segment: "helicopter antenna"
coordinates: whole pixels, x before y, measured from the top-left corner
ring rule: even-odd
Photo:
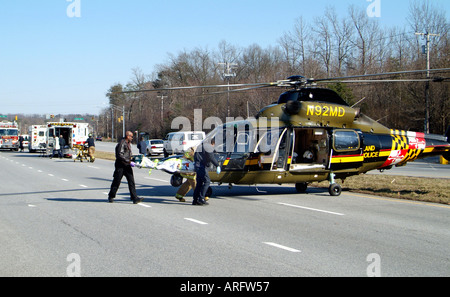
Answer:
[[[361,102],[365,100],[367,98],[365,97],[363,98],[357,102],[353,105],[350,107],[352,108],[359,104]]]

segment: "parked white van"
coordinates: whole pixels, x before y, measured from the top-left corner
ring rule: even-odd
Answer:
[[[179,154],[184,153],[188,149],[201,143],[201,142],[205,137],[205,132],[199,131],[186,131],[182,132],[174,132],[168,133],[164,139],[163,149],[165,158],[166,157],[172,154]]]

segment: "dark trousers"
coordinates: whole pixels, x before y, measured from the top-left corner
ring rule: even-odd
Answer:
[[[209,175],[205,167],[197,167],[195,168],[196,172],[196,187],[194,191],[193,198],[193,202],[205,202],[205,197],[211,182]]]
[[[129,192],[130,192],[131,200],[133,200],[137,199],[137,197],[133,172],[131,165],[124,165],[116,163],[115,166],[115,170],[113,176],[114,177],[109,194],[108,195],[109,198],[115,198],[117,192],[121,182],[123,176],[125,176],[127,180],[128,184]]]

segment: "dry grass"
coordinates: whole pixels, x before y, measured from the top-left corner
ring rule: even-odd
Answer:
[[[95,157],[101,159],[110,160],[114,161],[115,159],[115,153],[111,152],[96,151],[95,153]]]
[[[343,189],[347,191],[377,195],[387,197],[411,200],[446,204],[450,204],[450,183],[448,179],[426,178],[399,176],[364,174],[347,178],[342,185]],[[320,183],[314,183],[310,186],[321,187],[329,187],[329,182],[322,182]]]

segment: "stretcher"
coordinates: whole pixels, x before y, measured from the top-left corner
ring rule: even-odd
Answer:
[[[89,162],[93,162],[92,161],[89,155],[89,152],[87,144],[83,145],[74,145],[73,148],[74,152],[73,157],[74,162],[76,162],[76,160],[80,160],[80,162],[84,162],[82,161],[85,160]]]

